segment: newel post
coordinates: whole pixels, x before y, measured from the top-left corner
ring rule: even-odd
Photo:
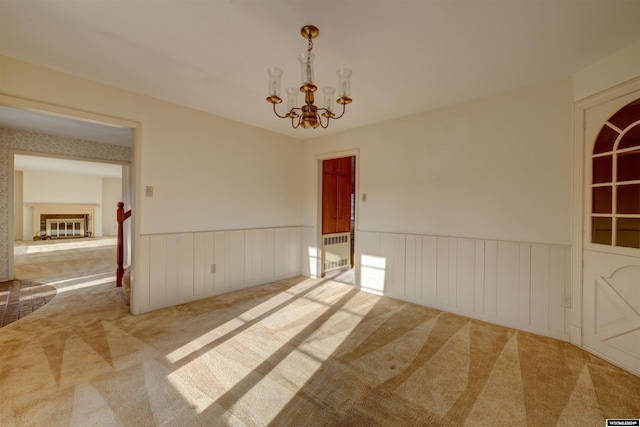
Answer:
[[[124,273],[123,260],[124,245],[123,240],[123,223],[125,219],[124,204],[123,202],[118,202],[117,215],[118,228],[117,231],[117,269],[116,286],[121,287]]]

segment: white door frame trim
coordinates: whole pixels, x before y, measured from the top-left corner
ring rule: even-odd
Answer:
[[[585,189],[584,183],[586,146],[592,146],[585,141],[586,111],[640,89],[640,77],[638,77],[609,89],[575,102],[574,107],[574,131],[572,172],[573,182],[572,224],[571,279],[572,300],[570,334],[572,343],[582,348],[583,342],[583,263],[584,237],[586,223],[584,211]]]
[[[358,257],[358,234],[359,204],[359,185],[360,163],[359,148],[341,151],[315,155],[316,171],[316,246],[320,252],[322,245],[322,161],[330,159],[346,157],[355,157],[355,210],[354,233],[354,259],[355,279],[355,288],[360,290],[360,277]],[[322,272],[321,257],[316,257],[318,277],[320,277]]]
[[[138,122],[81,110],[0,94],[0,106],[33,111],[47,114],[56,115],[72,119],[91,122],[115,127],[128,128],[132,130],[132,151],[130,167],[133,172],[130,177],[132,218],[130,222],[131,226],[131,239],[132,273],[134,269],[133,259],[136,252],[135,243],[135,225],[140,214],[139,209],[135,209],[139,184],[141,180],[141,169],[139,165],[142,146],[141,132],[142,124]],[[8,237],[7,241],[8,259],[8,272],[10,280],[14,278],[14,268],[13,245],[14,214],[13,208],[14,200],[14,154],[14,150],[9,157],[8,184],[9,205],[8,220]],[[133,273],[132,275],[131,298],[131,308],[133,313],[140,304],[134,304],[136,296]],[[33,153],[29,154],[38,155]]]

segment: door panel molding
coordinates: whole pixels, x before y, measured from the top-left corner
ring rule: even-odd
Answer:
[[[636,291],[640,282],[640,258],[597,252],[586,250],[584,254],[584,348],[589,350],[636,374],[640,374],[640,292]]]
[[[640,343],[640,316],[632,309],[636,302],[625,295],[621,288],[627,283],[619,278],[640,265],[640,251],[628,248],[610,247],[590,243],[589,236],[591,197],[591,158],[594,144],[600,129],[614,113],[635,99],[640,98],[640,77],[575,103],[574,108],[573,193],[573,203],[571,287],[573,301],[571,313],[571,342],[637,374],[640,374],[640,349],[634,347],[635,342]],[[597,315],[596,311],[608,304],[618,309],[621,318],[607,317],[602,311]],[[594,271],[594,263],[606,264],[607,268]],[[610,260],[617,258],[617,263]],[[626,263],[620,263],[624,258]]]

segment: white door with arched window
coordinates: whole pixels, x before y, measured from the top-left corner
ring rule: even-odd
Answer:
[[[640,375],[640,90],[603,103],[585,112],[584,145],[585,160],[583,270],[583,344],[585,348],[635,373]]]

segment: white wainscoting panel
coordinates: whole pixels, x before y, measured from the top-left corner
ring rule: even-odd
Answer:
[[[140,236],[141,251],[135,265],[132,295],[132,311],[136,314],[179,304],[300,275],[301,263],[302,227],[296,227],[152,235]],[[211,269],[215,264],[215,274]]]
[[[467,239],[459,239],[457,247],[457,259],[456,264],[458,268],[457,275],[457,292],[456,299],[458,307],[470,311],[475,310],[475,300],[474,296],[475,288],[475,241]]]
[[[307,226],[302,227],[301,253],[302,257],[301,274],[307,277],[316,278],[320,277],[320,271],[321,255],[317,243],[317,236],[313,227]]]
[[[520,242],[509,242],[488,240],[359,231],[356,245],[360,271],[360,288],[365,291],[389,296],[495,323],[569,341],[570,325],[570,307],[562,307],[563,295],[570,295],[570,246]]]

